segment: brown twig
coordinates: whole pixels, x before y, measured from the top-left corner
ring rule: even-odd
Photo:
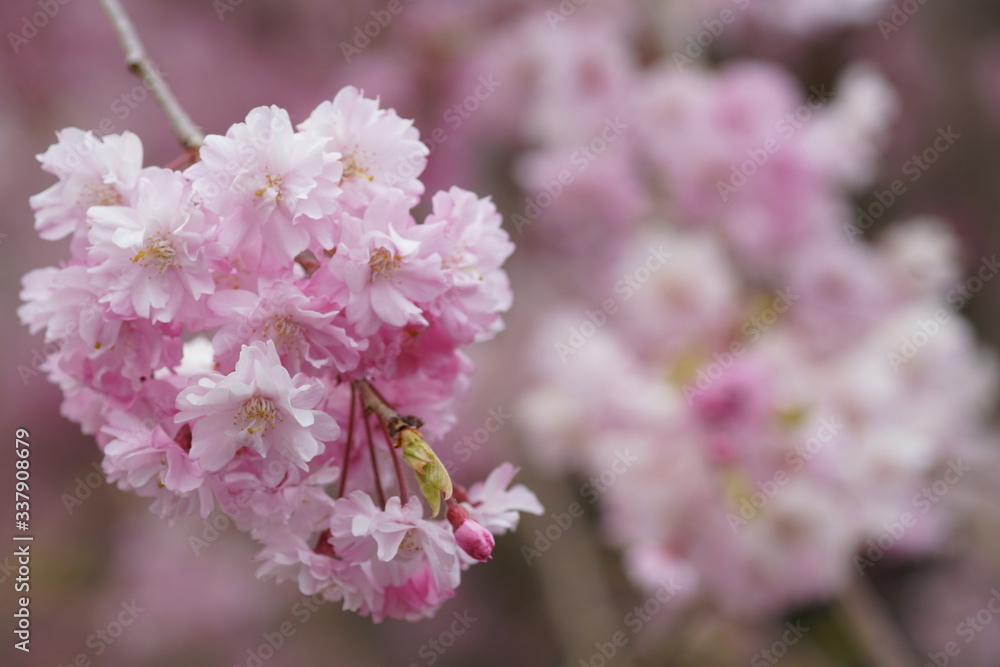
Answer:
[[[882,601],[866,582],[855,578],[841,595],[840,606],[843,616],[853,635],[876,667],[910,667],[915,664],[915,656],[908,643],[895,623],[890,617]]]
[[[204,134],[182,107],[165,80],[163,75],[146,53],[135,27],[122,6],[119,0],[98,0],[111,22],[123,50],[128,69],[141,78],[165,113],[169,122],[181,145],[190,150],[198,150],[204,142]]]
[[[364,413],[375,414],[386,429],[392,446],[398,446],[396,439],[402,430],[408,428],[415,428],[420,426],[419,420],[403,416],[385,400],[383,396],[366,380],[356,380],[353,384],[357,388]]]

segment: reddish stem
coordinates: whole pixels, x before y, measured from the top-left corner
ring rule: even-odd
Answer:
[[[345,447],[344,461],[337,498],[343,497],[345,491],[348,473],[350,464],[354,431],[354,422],[356,395],[353,383],[350,387],[350,397],[348,427],[348,432]]]
[[[176,169],[183,165],[191,165],[198,161],[199,157],[199,151],[196,149],[187,149],[180,156],[163,167],[165,169]]]
[[[329,542],[331,535],[330,529],[325,529],[320,534],[316,546],[314,547],[314,551],[319,554],[331,557],[335,557],[335,552],[333,547]]]
[[[382,423],[382,430],[386,437],[389,448],[392,454],[394,466],[397,478],[401,500],[404,504],[408,501],[409,497],[408,491],[403,469],[401,463],[399,453],[393,443],[386,426]]]
[[[367,414],[362,414],[362,420],[365,426],[366,433],[373,469],[376,489],[382,508],[385,509],[386,505],[386,497],[382,485],[376,458],[376,454],[369,421]]]

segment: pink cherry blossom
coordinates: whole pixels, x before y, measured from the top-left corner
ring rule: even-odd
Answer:
[[[426,220],[424,225],[435,230],[430,241],[440,256],[449,284],[440,308],[441,321],[456,339],[470,342],[494,335],[503,325],[497,313],[505,311],[510,307],[512,296],[506,274],[500,268],[514,250],[507,234],[501,227],[501,217],[492,202],[460,188],[452,188],[447,192],[439,192],[432,198],[433,210]]]
[[[57,133],[59,141],[38,157],[43,169],[57,176],[60,180],[45,191],[33,196],[30,201],[36,216],[36,228],[42,238],[49,240],[59,239],[71,234],[75,237],[85,237],[86,212],[93,206],[116,206],[128,204],[142,167],[143,149],[140,139],[133,133],[111,134],[98,138],[91,133],[75,128],[67,128]]]
[[[240,448],[247,447],[264,457],[279,457],[289,464],[302,468],[324,448],[323,443],[335,439],[339,430],[335,421],[317,407],[323,399],[323,384],[302,374],[293,377],[282,365],[273,342],[269,340],[266,344],[259,342],[244,346],[233,372],[225,376],[217,373],[202,377],[197,384],[182,391],[177,400],[178,414],[175,419],[178,423],[193,420],[191,456],[208,470],[217,471],[229,463]]]
[[[401,196],[390,193],[376,198],[367,208],[364,219],[344,216],[342,239],[328,268],[346,287],[349,293],[345,310],[348,322],[354,325],[359,335],[371,335],[382,326],[401,327],[407,324],[427,324],[420,304],[429,302],[446,290],[446,281],[441,268],[442,261],[438,253],[428,250],[423,240],[427,232],[418,228],[408,215],[406,202]]]
[[[210,135],[200,153],[201,160],[187,170],[186,174],[206,207],[221,218],[219,240],[234,254],[245,254],[249,260],[257,259],[261,253],[278,263],[290,263],[294,257],[314,243],[323,248],[331,248],[336,241],[336,222],[332,215],[338,212],[339,181],[343,170],[337,154],[324,152],[324,141],[295,131],[285,110],[273,107],[257,107],[249,113],[244,123],[233,124],[225,136]]]
[[[340,372],[352,371],[358,364],[360,343],[349,336],[343,327],[334,323],[339,313],[317,298],[309,298],[293,283],[282,280],[271,281],[262,278],[256,292],[245,290],[221,290],[208,299],[208,307],[224,323],[212,338],[217,362],[224,369],[233,366],[243,344],[259,340],[272,340],[285,366],[292,372],[298,372],[309,367],[318,368],[331,364]]]
[[[111,311],[126,318],[150,318],[152,322],[172,322],[180,310],[193,308],[198,300],[215,289],[208,262],[218,256],[219,247],[204,241],[214,232],[201,210],[195,206],[189,186],[179,173],[166,169],[148,168],[136,183],[137,199],[135,207],[116,206],[92,208],[88,218],[91,226],[89,231],[91,272],[106,295],[101,300],[110,304]]]
[[[468,502],[462,505],[476,521],[494,534],[500,535],[516,529],[519,522],[519,514],[523,512],[538,515],[542,515],[543,509],[535,494],[522,484],[508,488],[519,469],[510,463],[503,463],[491,472],[484,481],[474,483],[467,492]]]
[[[300,126],[305,134],[323,140],[327,151],[339,154],[343,167],[342,185],[346,205],[354,210],[361,208],[384,188],[395,188],[402,192],[411,206],[417,202],[425,189],[419,178],[425,167],[428,148],[419,139],[419,133],[410,121],[399,118],[393,109],[380,109],[378,100],[365,98],[359,89],[349,86],[342,89],[332,100],[321,103]]]

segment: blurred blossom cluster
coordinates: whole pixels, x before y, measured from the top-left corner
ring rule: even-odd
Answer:
[[[515,81],[530,149],[518,155],[515,173],[527,198],[515,221],[546,247],[562,247],[557,264],[578,279],[577,294],[540,319],[532,356],[539,383],[519,404],[532,458],[546,468],[600,481],[624,450],[637,461],[624,482],[605,486],[599,498],[602,528],[610,544],[623,549],[626,572],[650,593],[667,581],[683,582],[686,596],[734,613],[779,613],[805,603],[834,597],[887,553],[896,558],[943,553],[949,534],[947,492],[990,456],[988,421],[996,399],[996,363],[953,309],[966,301],[958,241],[943,221],[929,217],[901,222],[872,243],[868,217],[853,210],[852,197],[872,182],[881,144],[898,111],[897,94],[873,66],[863,63],[848,65],[833,88],[800,86],[780,65],[736,59],[715,68],[677,65],[666,48],[659,59],[643,63],[626,38],[628,28],[583,15],[560,27],[555,41],[534,23],[509,43],[507,71],[533,73]],[[947,150],[956,133],[943,127],[935,150]],[[994,276],[1000,266],[986,256],[979,275]],[[823,23],[821,3],[807,3],[818,11],[800,24]],[[860,3],[859,16],[867,16],[874,3]]]
[[[101,137],[73,128],[60,131],[58,142],[38,158],[59,182],[31,199],[40,236],[52,240],[71,237],[71,258],[58,267],[35,270],[25,276],[21,317],[51,348],[43,369],[64,392],[63,413],[96,438],[104,454],[103,471],[120,487],[153,499],[152,511],[170,520],[191,514],[206,519],[218,503],[262,544],[260,577],[297,580],[304,594],[321,594],[365,615],[414,619],[431,615],[459,584],[461,570],[491,557],[494,536],[516,527],[519,510],[541,511],[536,498],[522,486],[506,489],[517,469],[502,465],[483,483],[457,490],[419,429],[439,437],[452,423],[455,399],[465,391],[473,368],[461,348],[496,334],[512,297],[502,265],[513,249],[493,203],[457,188],[434,195],[431,214],[419,225],[409,213],[424,191],[419,177],[427,151],[411,123],[347,87],[319,107],[296,129],[281,107],[258,107],[223,135],[208,136],[193,165],[183,170],[143,166],[142,143],[132,132]],[[435,516],[445,495],[451,525],[426,519],[420,496],[408,496],[400,459],[408,463]],[[376,452],[369,421],[375,413],[387,443]],[[395,480],[381,474],[395,465]],[[385,486],[399,491],[387,499]]]
[[[928,217],[902,222],[872,243],[867,219],[853,210],[852,196],[871,184],[886,134],[899,110],[896,93],[873,66],[861,62],[846,67],[833,87],[800,85],[783,67],[761,61],[735,59],[715,68],[676,62],[668,45],[657,59],[642,59],[628,38],[632,28],[596,13],[572,17],[553,34],[537,21],[516,25],[491,56],[520,111],[518,129],[528,149],[517,154],[514,173],[526,197],[511,222],[536,243],[561,250],[552,262],[577,278],[577,294],[540,319],[532,356],[539,383],[519,404],[532,458],[549,469],[598,480],[626,449],[638,462],[624,482],[607,486],[599,497],[603,532],[624,553],[626,570],[636,584],[653,592],[666,581],[683,581],[686,595],[737,613],[781,612],[795,605],[833,597],[875,563],[861,555],[871,542],[896,557],[939,553],[948,534],[946,493],[987,456],[988,419],[995,402],[996,365],[952,307],[962,305],[959,245],[943,221]],[[803,14],[774,10],[788,30],[823,27],[834,5],[803,3]],[[878,3],[856,3],[857,17],[835,8],[846,21],[870,16]],[[944,151],[955,134],[942,127]],[[998,268],[984,257],[987,274]]]

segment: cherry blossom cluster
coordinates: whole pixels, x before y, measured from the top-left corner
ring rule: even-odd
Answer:
[[[793,606],[835,596],[850,582],[886,562],[940,553],[948,544],[951,502],[967,488],[970,469],[989,454],[989,416],[996,397],[996,358],[978,346],[971,325],[950,310],[948,299],[964,281],[948,251],[955,244],[939,221],[926,219],[899,226],[875,248],[831,247],[830,257],[781,276],[787,282],[753,283],[732,264],[716,234],[665,228],[634,240],[619,268],[627,276],[644,263],[652,248],[668,248],[672,258],[627,300],[619,296],[611,310],[592,300],[560,309],[539,329],[534,357],[542,379],[518,409],[530,431],[531,451],[543,467],[601,481],[602,524],[610,544],[624,551],[626,570],[637,585],[651,592],[669,580],[681,587],[690,601],[702,599],[733,613],[779,613]],[[617,478],[616,457],[625,450],[638,462]]]
[[[951,504],[974,462],[985,460],[997,368],[992,355],[979,347],[969,324],[952,309],[966,301],[961,245],[941,220],[922,217],[877,233],[871,217],[895,217],[895,211],[855,207],[852,196],[866,196],[897,109],[896,93],[870,65],[848,66],[834,86],[804,85],[779,66],[747,60],[677,69],[666,55],[646,64],[616,29],[582,14],[547,38],[535,23],[516,27],[518,39],[499,44],[494,56],[524,114],[518,128],[529,149],[514,155],[524,203],[512,222],[524,234],[521,249],[580,277],[571,300],[562,292],[535,306],[550,311],[538,329],[532,363],[540,381],[516,409],[530,433],[528,451],[549,469],[590,480],[609,544],[623,551],[625,568],[635,583],[651,592],[672,580],[688,597],[736,613],[782,613],[794,605],[837,596],[853,578],[866,576],[878,562],[940,553],[947,544]],[[627,452],[638,463],[621,474],[615,458]],[[625,129],[618,138],[604,131],[610,118]]]
[[[62,412],[98,440],[108,480],[151,500],[153,512],[169,520],[193,514],[204,519],[219,506],[261,544],[259,577],[296,580],[304,593],[318,594],[371,618],[426,618],[455,593],[463,570],[491,557],[495,537],[515,528],[521,511],[541,512],[537,498],[523,486],[509,487],[517,469],[507,463],[468,489],[454,483],[430,445],[454,424],[456,400],[466,391],[473,368],[462,348],[496,335],[512,296],[503,264],[513,249],[493,202],[457,187],[435,194],[423,223],[410,214],[425,190],[420,179],[429,152],[412,123],[347,87],[295,127],[285,109],[261,106],[181,160],[183,169],[143,166],[143,146],[135,134],[97,136],[67,128],[38,160],[59,181],[31,199],[39,235],[51,241],[70,237],[70,259],[59,266],[35,270],[24,276],[20,318],[35,332],[44,331],[48,354],[44,369],[64,393]],[[447,520],[435,520],[445,502]]]

